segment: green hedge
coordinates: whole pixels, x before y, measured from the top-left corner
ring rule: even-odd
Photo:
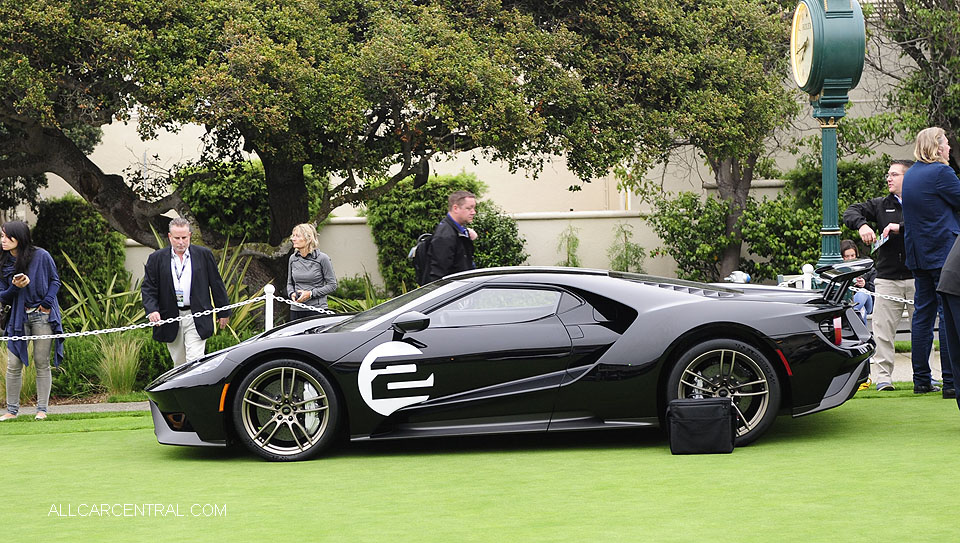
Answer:
[[[449,193],[459,190],[467,190],[481,197],[486,187],[475,175],[463,173],[455,176],[432,176],[424,186],[412,188],[412,179],[402,180],[394,190],[366,204],[366,217],[378,250],[378,264],[387,290],[397,293],[416,287],[414,269],[406,256],[420,234],[433,231],[446,214]],[[479,201],[473,227],[480,235],[475,244],[475,262],[480,267],[519,265],[525,262],[524,241],[519,235],[515,220],[507,216],[490,201]]]
[[[62,253],[67,254],[76,265],[85,282],[96,284],[102,292],[115,275],[119,282],[125,282],[116,291],[123,291],[129,282],[128,273],[125,269],[125,237],[112,229],[100,213],[84,200],[72,195],[40,202],[37,222],[31,233],[34,244],[47,250],[54,259],[62,282],[76,282],[78,278],[66,263]],[[61,288],[59,298],[62,306],[67,307],[75,302],[65,288]]]

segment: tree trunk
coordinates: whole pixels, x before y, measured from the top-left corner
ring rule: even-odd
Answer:
[[[268,202],[270,210],[270,229],[268,241],[270,245],[277,246],[291,233],[293,226],[309,221],[308,199],[303,170],[304,162],[292,161],[264,152],[258,151],[264,170],[265,176],[267,180]]]
[[[736,158],[726,157],[718,160],[707,158],[714,172],[720,198],[729,203],[729,211],[726,218],[724,233],[732,241],[721,251],[720,272],[721,279],[739,268],[742,243],[742,232],[739,222],[746,208],[751,183],[754,169],[758,156],[754,154],[749,154],[744,165]]]

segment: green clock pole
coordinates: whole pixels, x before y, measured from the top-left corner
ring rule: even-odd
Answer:
[[[814,116],[820,124],[822,139],[822,215],[821,238],[821,256],[817,263],[817,268],[841,262],[842,258],[840,251],[840,230],[838,222],[839,208],[838,200],[837,155],[837,121],[835,117],[817,117],[815,110]]]

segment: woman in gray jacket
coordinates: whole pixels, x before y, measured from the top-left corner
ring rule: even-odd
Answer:
[[[336,290],[337,282],[330,258],[324,253],[317,250],[318,242],[316,228],[311,224],[305,223],[294,226],[291,236],[294,251],[289,258],[288,266],[287,295],[290,299],[312,307],[327,308],[326,296]],[[290,321],[317,314],[313,311],[292,306],[290,312]]]

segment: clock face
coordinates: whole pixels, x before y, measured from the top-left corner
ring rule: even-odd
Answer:
[[[795,81],[800,88],[806,85],[811,73],[814,45],[814,31],[812,17],[806,2],[800,2],[794,14],[791,35],[791,63]]]

